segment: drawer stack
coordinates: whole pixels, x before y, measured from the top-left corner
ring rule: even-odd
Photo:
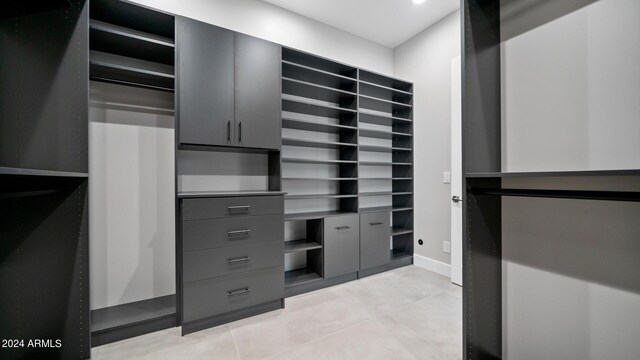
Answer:
[[[284,294],[284,248],[283,195],[271,196],[241,196],[190,198],[181,200],[182,298],[181,302],[183,334],[253,314],[281,307]]]

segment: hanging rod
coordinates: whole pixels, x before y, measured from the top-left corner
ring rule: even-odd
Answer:
[[[475,195],[485,195],[502,196],[523,197],[556,198],[590,200],[615,201],[640,202],[640,192],[606,191],[576,190],[550,190],[528,189],[506,189],[484,188],[471,188],[471,193]]]

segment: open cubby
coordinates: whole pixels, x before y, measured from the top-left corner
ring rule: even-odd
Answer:
[[[357,90],[357,82],[355,79],[338,75],[333,73],[294,63],[283,61],[282,64],[282,76],[288,78],[306,82],[340,90],[356,94]]]
[[[323,221],[320,217],[315,219],[301,219],[297,225],[304,225],[303,238],[285,241],[285,259],[290,255],[289,259],[296,259],[295,264],[287,264],[285,260],[285,266],[288,270],[285,273],[285,287],[289,287],[299,285],[313,281],[321,280],[323,276]],[[304,260],[301,264],[298,262]]]
[[[356,94],[320,85],[283,77],[282,80],[282,91],[284,94],[288,94],[311,99],[325,101],[341,108],[354,109],[356,108]]]

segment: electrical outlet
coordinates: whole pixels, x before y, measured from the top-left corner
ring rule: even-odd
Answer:
[[[444,242],[443,243],[443,251],[446,253],[451,253],[451,242],[447,241],[446,241]]]
[[[451,182],[451,173],[449,172],[444,172],[443,175],[443,180],[445,184],[450,184]]]

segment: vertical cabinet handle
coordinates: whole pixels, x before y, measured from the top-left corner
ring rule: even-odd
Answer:
[[[240,121],[238,125],[238,132],[239,130],[238,141],[241,142],[242,142],[242,122]]]
[[[231,141],[231,121],[229,120],[227,124],[227,141]]]

